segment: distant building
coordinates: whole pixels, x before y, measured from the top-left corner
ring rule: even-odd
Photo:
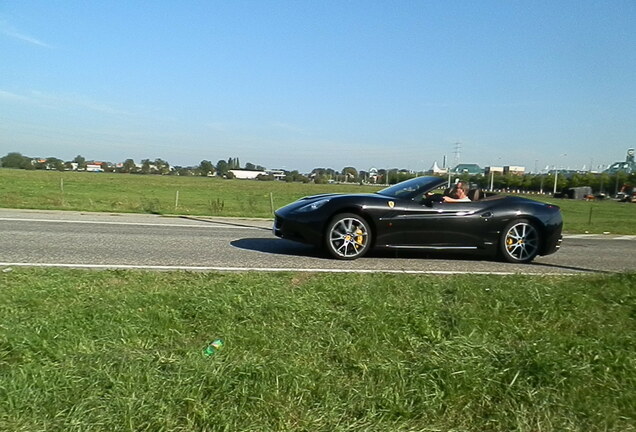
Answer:
[[[265,171],[255,170],[249,170],[233,169],[228,171],[235,175],[233,176],[237,179],[255,179],[260,175],[268,176],[267,175],[269,174]]]
[[[476,164],[458,164],[458,165],[450,171],[455,174],[460,174],[479,175],[483,174],[483,170]]]
[[[503,170],[504,174],[523,175],[525,174],[525,167],[519,166],[504,166]]]
[[[442,175],[447,174],[448,170],[447,168],[440,168],[437,163],[437,161],[435,161],[433,165],[429,170],[428,172],[432,174]]]
[[[487,166],[489,167],[485,167],[484,172],[485,170],[485,174],[493,174],[491,173],[499,174],[503,174],[504,172],[504,167],[502,166]]]
[[[268,170],[266,171],[268,175],[270,175],[275,178],[274,179],[278,180],[282,180],[284,179],[286,175],[284,170],[276,169],[271,169],[273,170]]]
[[[86,171],[89,172],[102,172],[104,171],[103,164],[102,162],[94,162],[92,163],[87,163],[86,166]]]
[[[623,162],[616,162],[612,164],[609,168],[604,171],[605,173],[614,174],[621,172],[628,173],[626,174],[636,173],[635,150],[631,147],[627,152],[626,160]]]
[[[379,176],[378,169],[374,167],[371,167],[368,172],[368,177],[367,181],[373,183],[377,183],[378,178]]]

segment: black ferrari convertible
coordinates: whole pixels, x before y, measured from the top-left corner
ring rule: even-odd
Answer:
[[[520,197],[483,193],[478,188],[467,191],[471,202],[444,202],[443,198],[446,179],[434,176],[426,176],[407,180],[374,193],[354,194],[325,194],[306,197],[276,210],[273,232],[277,237],[322,246],[336,259],[355,259],[363,256],[373,248],[475,252],[498,256],[509,262],[528,263],[538,255],[547,255],[557,251],[561,244],[562,217],[559,207]]]

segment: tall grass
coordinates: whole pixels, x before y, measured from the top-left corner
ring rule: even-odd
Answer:
[[[411,431],[632,431],[636,429],[636,342],[635,301],[636,275],[561,277],[426,276],[386,275],[237,274],[19,269],[0,275],[0,430],[11,431]],[[201,350],[216,336],[225,337],[226,348],[212,357],[204,357]]]

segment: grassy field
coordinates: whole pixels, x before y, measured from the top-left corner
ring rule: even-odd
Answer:
[[[37,269],[19,269],[0,273],[0,431],[215,431],[636,431],[636,296],[636,275],[561,277],[528,277],[367,275],[163,273]],[[215,336],[225,337],[226,347],[212,357],[203,357],[202,350]]]
[[[320,193],[339,192],[374,192],[380,187],[353,185],[322,185],[276,182],[229,180],[214,178],[67,172],[32,171],[0,169],[0,207],[11,208],[69,210],[107,212],[127,212],[211,216],[272,218],[272,210],[289,203],[303,196]],[[615,202],[611,200],[591,202],[556,199],[546,196],[532,195],[531,198],[555,203],[561,207],[564,215],[564,230],[569,233],[595,233],[636,234],[636,205]]]
[[[147,213],[272,218],[272,210],[309,194],[358,191],[371,192],[380,189],[356,184],[346,185],[320,185],[295,183],[230,180],[224,180],[219,178],[116,174],[100,173],[35,171],[0,169],[0,207],[13,208],[74,210],[85,211]]]

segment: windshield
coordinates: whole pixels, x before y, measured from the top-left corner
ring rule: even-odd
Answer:
[[[443,178],[431,176],[424,177],[418,177],[408,180],[402,182],[381,190],[376,193],[394,198],[411,199],[421,194],[423,194],[440,186],[447,181]]]

